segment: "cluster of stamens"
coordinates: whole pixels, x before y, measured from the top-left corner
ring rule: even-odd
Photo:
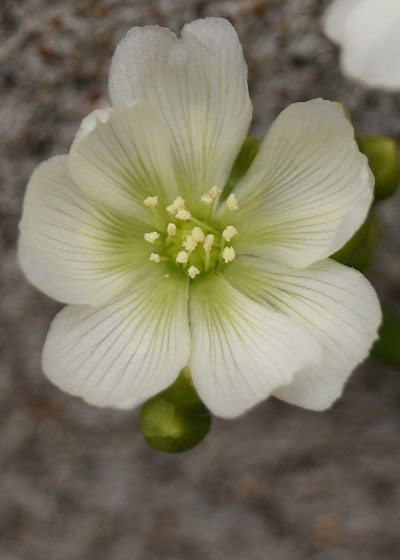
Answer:
[[[188,276],[193,279],[201,273],[201,269],[206,272],[220,263],[229,263],[235,259],[235,249],[231,246],[225,246],[239,231],[232,225],[226,226],[221,233],[212,226],[193,217],[191,212],[185,207],[187,203],[179,196],[165,209],[171,217],[166,229],[166,235],[159,231],[154,231],[143,234],[146,242],[157,245],[164,241],[168,256],[162,256],[158,253],[152,252],[149,258],[151,262],[158,263],[165,261],[173,262],[187,271]],[[209,192],[201,196],[200,201],[209,207],[208,215],[210,219],[217,199],[221,193],[220,187],[214,186]],[[225,201],[227,212],[238,210],[238,201],[233,193]],[[142,202],[146,206],[155,209],[159,202],[157,196],[149,196]]]

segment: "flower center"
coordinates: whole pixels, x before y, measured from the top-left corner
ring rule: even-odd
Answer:
[[[238,233],[235,227],[231,225],[220,227],[211,220],[216,201],[222,191],[217,187],[213,187],[207,194],[202,195],[200,203],[210,206],[206,220],[197,219],[186,206],[185,201],[179,196],[169,205],[165,209],[168,224],[165,231],[154,231],[144,234],[145,241],[154,246],[154,250],[149,257],[150,261],[157,263],[165,261],[175,265],[192,279],[196,278],[199,274],[208,272],[225,265],[234,260],[235,256],[235,251],[231,241]],[[149,196],[142,202],[146,206],[159,213],[157,196]],[[226,201],[227,213],[238,209],[238,204],[235,195],[230,195]]]

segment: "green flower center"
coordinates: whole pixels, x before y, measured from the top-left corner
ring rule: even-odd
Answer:
[[[185,206],[185,202],[181,197],[177,197],[165,210],[169,221],[165,231],[154,231],[144,234],[145,241],[154,245],[154,250],[149,257],[150,261],[157,263],[167,261],[174,265],[193,280],[200,274],[211,271],[219,267],[223,267],[235,258],[235,251],[231,241],[238,233],[235,227],[231,225],[222,227],[212,221],[212,214],[215,202],[221,191],[218,187],[213,187],[209,193],[201,196],[201,202],[209,206],[208,219],[202,221],[196,218]],[[227,213],[238,209],[237,201],[234,195],[230,195],[226,201]],[[155,196],[149,196],[144,201],[145,206],[156,209],[159,199]]]

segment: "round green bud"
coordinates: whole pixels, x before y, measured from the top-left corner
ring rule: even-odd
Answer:
[[[211,425],[211,417],[207,409],[200,400],[192,384],[189,371],[185,368],[174,383],[167,389],[144,404],[140,413],[140,424],[143,435],[148,444],[155,449],[170,453],[176,453],[188,450],[196,446],[207,434]]]
[[[377,136],[373,137],[358,138],[359,149],[367,156],[370,168],[375,178],[375,201],[381,201],[393,195],[400,183],[400,161],[397,143],[392,139],[388,137],[381,137]]]
[[[206,409],[201,412],[190,412],[180,409],[176,406],[165,400],[161,396],[157,396],[146,402],[142,407],[140,415],[140,424],[143,435],[148,444],[154,449],[170,453],[176,453],[188,450],[196,446],[207,434],[210,428],[211,422],[211,417]]]

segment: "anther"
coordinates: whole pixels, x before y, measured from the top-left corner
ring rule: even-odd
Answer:
[[[205,239],[204,242],[203,246],[206,251],[210,251],[214,243],[215,238],[213,234],[208,234]]]
[[[186,251],[191,252],[195,250],[197,245],[197,242],[192,235],[188,235],[182,244],[186,250]]]
[[[230,225],[224,229],[222,233],[222,237],[227,241],[229,242],[238,232],[236,228],[234,226]]]
[[[176,233],[176,225],[173,223],[169,223],[167,227],[167,232],[169,236],[174,236]]]
[[[228,209],[228,210],[232,211],[237,210],[239,209],[238,204],[238,202],[235,195],[231,193],[226,201],[226,205]]]
[[[160,255],[156,253],[151,253],[149,260],[153,262],[158,263],[160,262]]]
[[[191,218],[191,214],[190,211],[186,210],[185,208],[181,208],[180,210],[179,208],[176,214],[176,218],[184,221],[188,220]]]
[[[190,278],[194,279],[200,272],[198,268],[194,266],[191,266],[188,270],[188,274],[190,277]]]
[[[158,196],[149,196],[144,199],[143,203],[145,206],[152,207],[156,206],[158,203]]]
[[[173,202],[172,204],[177,210],[181,209],[185,207],[185,201],[182,197],[178,196]]]
[[[204,194],[203,196],[202,194],[200,201],[208,205],[212,204],[213,200],[213,198],[208,194]]]
[[[218,186],[214,186],[209,192],[209,193],[214,200],[222,191]]]
[[[235,256],[235,250],[232,248],[234,247],[227,247],[223,250],[222,257],[226,264],[234,260]]]
[[[205,236],[203,231],[200,227],[196,226],[197,227],[193,228],[191,234],[193,238],[196,242],[201,242],[204,240]]]
[[[181,251],[177,254],[176,258],[176,262],[180,264],[186,264],[188,260],[189,255],[188,254],[186,251]]]
[[[179,210],[184,209],[185,205],[185,201],[182,197],[178,196],[172,203],[172,204],[166,207],[167,212],[168,212],[173,215],[175,215]]]
[[[154,243],[160,236],[160,235],[158,232],[154,231],[153,232],[147,233],[144,234],[144,240],[150,243]]]

